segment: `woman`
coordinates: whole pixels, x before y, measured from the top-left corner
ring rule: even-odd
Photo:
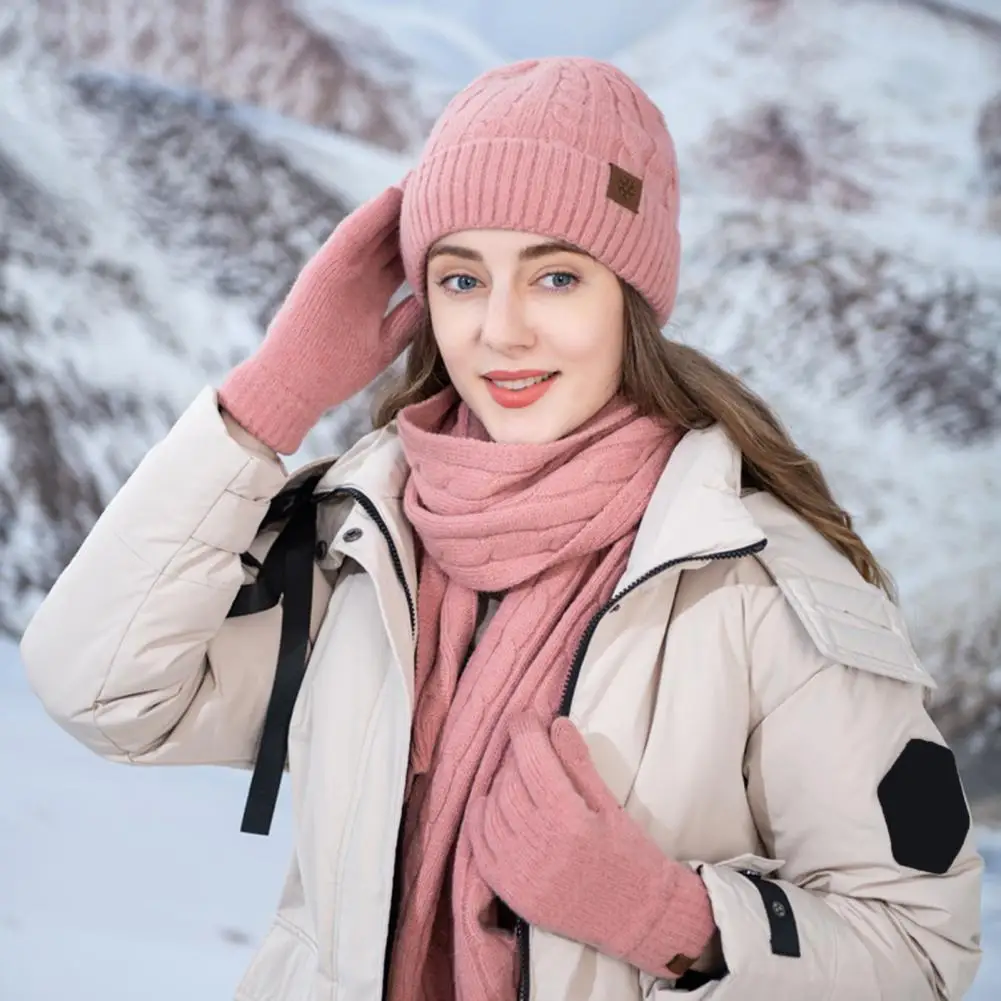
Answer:
[[[674,301],[679,261],[677,169],[663,117],[630,79],[605,63],[549,58],[492,70],[455,98],[436,126],[413,174],[348,217],[300,276],[259,350],[215,391],[205,390],[115,497],[26,630],[22,652],[35,689],[56,721],[108,759],[144,763],[214,763],[255,767],[243,829],[266,833],[283,767],[291,774],[297,844],[278,917],[237,994],[248,1001],[463,999],[641,999],[682,991],[713,998],[914,1001],[962,998],[978,967],[980,864],[954,759],[923,707],[931,681],[917,660],[883,574],[813,465],[789,440],[765,405],[702,355],[660,336]],[[405,380],[382,408],[377,430],[343,456],[287,477],[277,454],[292,454],[321,414],[367,384],[410,344]],[[415,294],[385,313],[404,276]]]

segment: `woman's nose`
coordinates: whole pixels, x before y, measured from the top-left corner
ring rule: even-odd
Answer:
[[[524,309],[519,297],[507,290],[494,288],[489,294],[483,319],[481,338],[484,344],[500,352],[515,352],[533,347],[536,339],[526,320]]]

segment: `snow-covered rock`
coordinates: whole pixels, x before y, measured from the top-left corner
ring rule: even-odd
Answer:
[[[20,33],[58,58],[65,68],[80,67],[141,76],[264,108],[396,150],[408,149],[421,140],[429,123],[429,109],[421,107],[413,96],[415,77],[412,64],[382,36],[377,25],[366,24],[341,11],[319,30],[296,7],[294,0],[166,0],[154,4],[143,0],[5,0],[6,15],[17,14]]]

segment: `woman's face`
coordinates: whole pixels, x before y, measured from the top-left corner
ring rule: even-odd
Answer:
[[[467,230],[441,238],[430,250],[427,269],[428,299],[436,342],[453,385],[495,441],[509,443],[542,443],[554,441],[572,432],[600,410],[619,390],[625,333],[623,294],[615,274],[585,253],[563,243],[528,233],[499,230]]]

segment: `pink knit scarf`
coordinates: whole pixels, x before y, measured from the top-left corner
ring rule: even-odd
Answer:
[[[486,792],[499,768],[507,743],[510,716],[531,707],[547,718],[555,716],[574,651],[588,621],[607,600],[624,570],[639,522],[679,435],[617,398],[570,436],[549,444],[503,444],[490,441],[481,424],[450,389],[402,411],[397,424],[410,471],[403,507],[423,547],[419,579],[414,721],[403,848],[400,916],[390,976],[389,1001],[508,1001],[514,996],[515,968],[512,935],[497,929],[493,894],[479,876],[461,827],[469,797]],[[465,665],[476,626],[479,592],[505,593],[496,613]]]

